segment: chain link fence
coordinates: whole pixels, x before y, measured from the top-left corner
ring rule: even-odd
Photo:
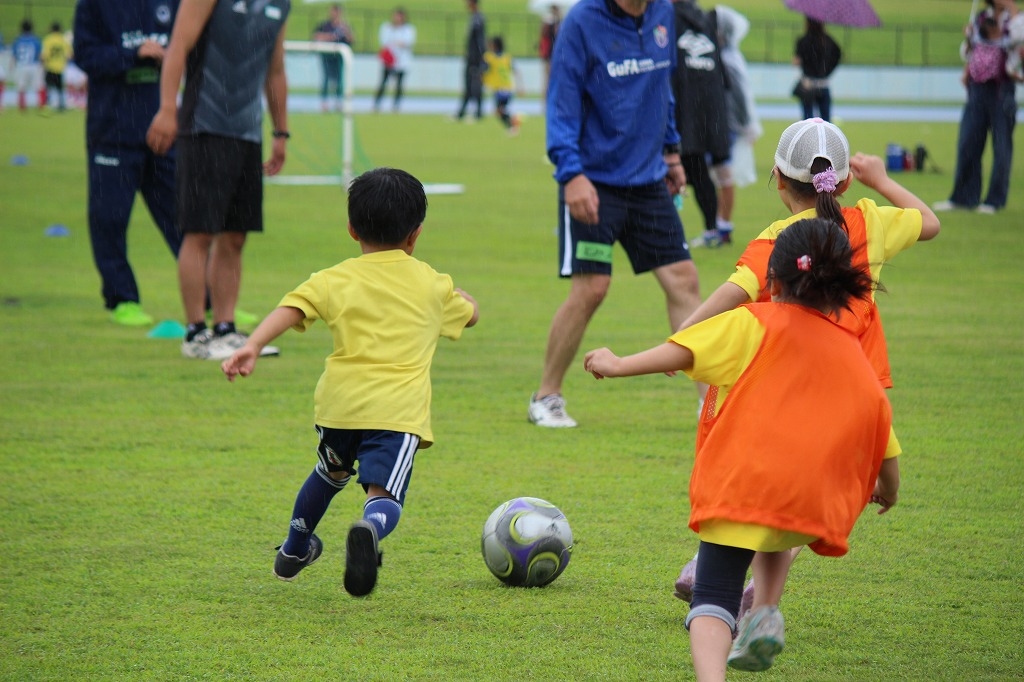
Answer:
[[[945,25],[892,24],[873,29],[854,29],[832,26],[828,29],[843,48],[843,63],[853,65],[948,67],[960,65],[958,48],[962,37],[962,27]],[[410,22],[417,27],[418,39],[415,51],[418,55],[453,56],[463,54],[467,19],[465,11],[420,11],[410,15]],[[741,47],[750,63],[790,63],[795,42],[803,30],[802,18],[787,13],[785,20],[752,22],[751,30]],[[55,19],[68,28],[73,23],[73,4],[67,0],[61,2],[42,0],[0,0],[0,33],[7,44],[18,34],[22,18],[33,19],[37,35],[44,34]],[[538,16],[524,13],[486,13],[488,35],[503,35],[507,49],[515,57],[536,57],[540,23]],[[352,27],[355,37],[353,51],[371,55],[378,50],[377,36],[380,25],[390,19],[391,10],[389,6],[371,9],[345,9],[345,17]],[[306,5],[294,3],[288,29],[289,39],[308,40],[316,25],[326,18],[328,5]]]

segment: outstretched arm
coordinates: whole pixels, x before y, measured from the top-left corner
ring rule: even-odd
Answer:
[[[693,353],[687,348],[671,342],[667,342],[658,346],[636,354],[620,358],[607,348],[603,348],[590,351],[585,355],[584,368],[596,378],[634,376],[692,369],[694,358]]]
[[[302,321],[305,316],[301,310],[293,307],[283,306],[275,309],[263,320],[248,338],[245,345],[234,353],[231,357],[223,361],[221,368],[229,381],[233,381],[239,375],[245,377],[252,373],[255,363],[264,347],[287,330]]]
[[[743,288],[732,282],[727,281],[721,285],[687,318],[683,322],[676,331],[680,331],[722,313],[733,309],[751,300]]]
[[[938,234],[940,229],[940,221],[928,204],[887,175],[884,161],[878,156],[857,153],[850,160],[850,169],[857,180],[880,194],[895,207],[902,208],[911,208],[919,210],[922,215],[922,228],[919,241],[930,240]]]

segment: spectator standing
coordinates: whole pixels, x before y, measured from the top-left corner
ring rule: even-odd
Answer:
[[[38,99],[38,105],[41,110],[45,105],[46,92],[43,83],[41,59],[42,44],[39,38],[33,33],[33,23],[26,19],[21,23],[21,33],[12,43],[11,47],[14,64],[14,79],[18,94],[18,106],[21,111],[27,111],[27,93],[36,92]]]
[[[178,6],[178,0],[123,0],[114,4],[105,0],[77,0],[74,22],[76,64],[88,75],[91,90],[86,115],[86,138],[88,177],[88,223],[94,261],[101,278],[103,300],[115,323],[130,326],[152,325],[154,319],[142,310],[137,282],[128,258],[127,231],[136,193],[140,194],[173,256],[178,256],[182,238],[176,223],[175,186],[175,148],[162,155],[154,154],[146,144],[146,129],[160,107],[159,81],[160,71]]]
[[[330,102],[329,93],[333,86],[335,100],[333,105],[334,111],[340,111],[344,88],[343,59],[341,55],[336,52],[323,52],[321,56],[322,67],[321,106],[322,111],[327,112],[330,108]],[[353,33],[348,23],[343,19],[342,10],[339,4],[333,4],[330,9],[329,18],[317,26],[313,35],[314,41],[320,42],[352,44],[353,40]]]
[[[749,31],[750,23],[742,14],[727,6],[719,5],[713,11],[717,28],[721,59],[727,77],[726,107],[730,144],[730,160],[711,169],[719,190],[717,224],[719,231],[723,233],[731,233],[733,227],[731,218],[735,200],[735,189],[756,182],[756,168],[754,158],[754,145],[763,132],[757,113],[752,89],[749,82],[747,63],[740,49],[740,43]]]
[[[178,218],[184,236],[179,257],[179,281],[187,325],[181,353],[187,358],[226,359],[246,341],[235,327],[235,314],[242,273],[242,253],[248,232],[263,231],[263,175],[277,175],[285,161],[287,130],[287,81],[284,65],[285,22],[291,7],[290,0],[261,1],[262,12],[249,11],[245,0],[182,0],[160,77],[160,107],[147,132],[147,144],[158,154],[165,154],[177,141],[178,163],[176,179]],[[262,164],[262,107],[262,89],[273,124],[271,157]],[[207,327],[204,315],[207,286],[212,305],[213,329]],[[186,77],[181,109],[177,105],[182,75]],[[275,354],[277,349],[266,347],[263,354]]]
[[[987,7],[965,28],[966,38],[963,48],[968,64],[963,76],[967,94],[960,122],[953,190],[948,199],[934,203],[933,210],[972,209],[982,214],[991,214],[1005,207],[1008,197],[1012,165],[1013,133],[1016,122],[1016,84],[1004,68],[983,69],[977,64],[971,70],[971,60],[980,60],[987,52],[987,46],[975,45],[986,21],[997,20],[1001,35],[1008,36],[1017,31],[1024,33],[1024,16],[1014,0],[986,0]],[[992,164],[987,193],[982,202],[982,158],[989,132],[992,140]],[[980,47],[981,54],[971,54]],[[1002,55],[1002,64],[1006,61],[1005,51]]]
[[[832,103],[829,79],[841,60],[841,48],[827,32],[821,22],[807,17],[805,34],[796,41],[794,62],[801,70],[801,77],[794,92],[801,101],[803,120],[817,116],[826,121],[830,121]]]
[[[7,70],[6,68],[8,60],[6,52],[5,53],[6,47],[2,33],[0,33],[0,112],[3,108],[3,98],[7,77]]]
[[[988,53],[988,46],[979,43],[985,23],[995,19],[1001,36],[1008,36],[1015,30],[1024,29],[1024,17],[1015,0],[986,0],[987,7],[977,15],[965,30],[966,38],[962,51],[969,63],[963,74],[967,94],[956,143],[956,169],[953,174],[953,188],[948,200],[937,202],[931,207],[938,211],[957,209],[972,209],[983,214],[991,214],[1006,206],[1010,191],[1010,173],[1013,162],[1013,135],[1017,120],[1017,85],[1004,68],[984,69],[980,62]],[[990,131],[992,139],[992,169],[985,198],[982,203],[981,160]],[[1002,52],[1000,63],[1006,63],[1006,52]]]
[[[554,51],[546,111],[547,149],[559,187],[559,276],[571,279],[569,294],[551,321],[541,383],[528,403],[528,420],[541,427],[574,427],[578,423],[567,414],[561,386],[589,323],[610,288],[614,243],[619,242],[628,254],[634,273],[652,272],[664,292],[672,331],[700,304],[698,278],[672,198],[687,184],[679,154],[679,132],[676,128],[672,78],[676,65],[672,4],[666,0],[582,0],[565,16]],[[650,69],[632,68],[640,63],[652,65]]]
[[[718,208],[717,191],[708,165],[719,166],[729,161],[729,128],[726,115],[726,78],[717,41],[717,31],[713,16],[704,12],[694,0],[675,0],[674,5],[674,22],[678,63],[672,76],[676,106],[675,115],[681,138],[681,159],[688,184],[692,187],[704,221],[704,233],[701,240],[694,240],[694,245],[717,246],[723,243],[731,243],[731,228],[720,230],[717,220]]]
[[[543,87],[542,94],[546,97],[550,75],[552,54],[562,20],[560,6],[552,3],[548,15],[543,17],[538,44],[538,53],[543,65]]]
[[[403,82],[405,75],[412,65],[413,51],[417,37],[416,28],[409,23],[406,11],[402,8],[396,8],[392,13],[391,20],[382,24],[379,31],[380,54],[382,65],[382,77],[374,102],[374,110],[378,112],[388,81],[393,77],[395,81],[394,99],[392,109],[398,111],[403,92]]]
[[[467,107],[471,101],[475,103],[475,120],[480,120],[482,116],[482,110],[483,90],[482,79],[484,68],[483,56],[487,49],[486,40],[486,23],[484,15],[480,12],[478,0],[467,0],[466,4],[470,15],[467,32],[465,55],[464,88],[460,107],[454,119],[460,121],[465,117]]]
[[[52,23],[50,33],[45,36],[42,42],[41,60],[45,70],[44,80],[45,78],[46,98],[52,107],[55,101],[57,110],[63,112],[66,108],[64,86],[64,72],[71,57],[71,44],[63,32],[60,23],[56,21]],[[49,98],[55,94],[55,100]]]

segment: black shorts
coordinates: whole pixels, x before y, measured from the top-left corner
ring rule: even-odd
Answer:
[[[56,73],[47,71],[44,78],[47,88],[63,89],[63,73]]]
[[[581,222],[571,217],[564,199],[564,185],[559,186],[559,276],[570,277],[575,274],[611,274],[613,246],[617,240],[628,254],[634,273],[639,274],[677,262],[691,259],[681,220],[663,181],[636,187],[615,187],[594,183],[599,199],[599,223],[594,225]]]
[[[261,232],[263,228],[262,202],[263,192],[262,150],[259,143],[214,135],[201,134],[180,136],[177,140],[177,166],[176,177],[178,220],[182,233],[218,234],[222,232]]]

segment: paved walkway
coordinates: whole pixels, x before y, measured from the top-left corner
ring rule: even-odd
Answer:
[[[834,118],[847,121],[932,122],[959,122],[962,110],[960,105],[897,106],[893,105],[844,104],[840,102],[833,105]],[[401,106],[402,113],[451,115],[457,110],[460,100],[456,97],[430,96],[405,97]],[[801,110],[795,103],[770,103],[757,105],[759,115],[762,120],[796,120]],[[314,95],[294,95],[289,95],[289,108],[298,111],[319,111],[319,98]],[[512,110],[528,116],[541,116],[540,100],[534,99],[513,100]],[[367,95],[356,95],[353,100],[353,113],[367,113],[372,111],[372,97]],[[390,112],[391,98],[387,97],[382,104],[382,112]],[[1017,117],[1018,122],[1024,122],[1024,108],[1020,108]],[[493,110],[490,102],[485,100],[485,114]]]

